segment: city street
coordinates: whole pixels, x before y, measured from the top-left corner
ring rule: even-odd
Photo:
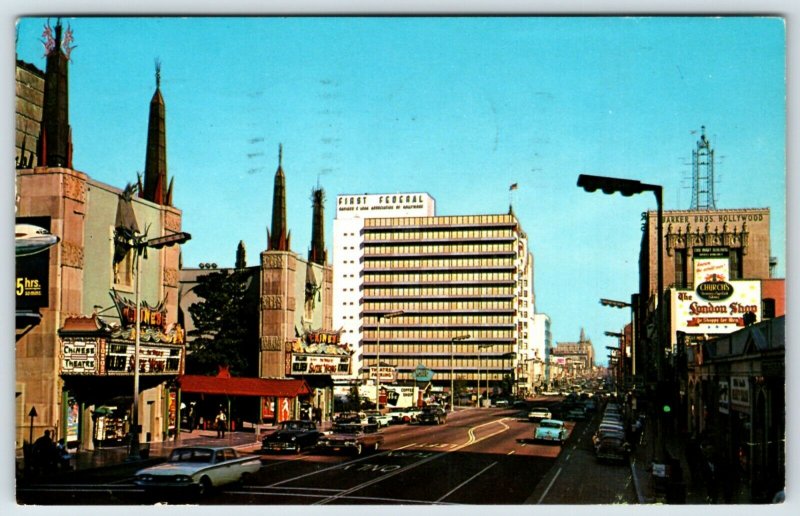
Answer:
[[[238,505],[243,504],[274,505],[353,504],[508,504],[543,503],[635,503],[635,495],[630,486],[630,470],[626,467],[595,464],[589,441],[591,422],[568,423],[569,439],[563,446],[535,443],[532,439],[535,424],[528,421],[523,410],[490,408],[461,410],[449,416],[446,424],[441,426],[397,425],[384,429],[385,441],[380,451],[359,456],[309,451],[298,454],[263,454],[261,471],[244,485],[227,487],[212,493],[201,501],[190,499],[189,503]],[[101,483],[91,482],[34,485],[18,489],[19,503],[54,504],[136,504],[162,502],[187,503],[186,499],[167,500],[145,499],[142,491],[132,483],[132,470]],[[589,489],[585,478],[600,475],[608,479],[606,490]],[[553,475],[554,467],[576,469],[569,475],[569,487],[564,485],[567,475]]]

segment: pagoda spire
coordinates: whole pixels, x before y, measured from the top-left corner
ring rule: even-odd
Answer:
[[[284,173],[282,169],[282,143],[279,147],[279,161],[278,168],[275,174],[274,183],[273,201],[271,229],[268,233],[268,251],[289,251],[290,245],[290,235],[287,231],[286,200],[286,182]]]
[[[312,239],[308,257],[309,262],[317,263],[324,266],[327,261],[327,250],[325,249],[324,234],[324,209],[325,193],[322,188],[315,188],[312,192],[313,211],[312,222]]]
[[[160,205],[171,205],[172,184],[167,182],[166,134],[166,126],[165,103],[160,90],[161,70],[161,62],[156,59],[156,89],[150,103],[143,190],[139,194],[143,198]]]
[[[244,269],[246,266],[246,252],[244,242],[240,240],[237,249],[236,254],[236,258],[235,269]]]
[[[37,148],[38,161],[42,166],[72,168],[72,149],[71,130],[69,124],[68,63],[71,50],[72,30],[68,28],[63,38],[60,18],[55,27],[55,36],[49,24],[45,26],[43,43],[46,51],[46,65],[43,103],[42,120]]]

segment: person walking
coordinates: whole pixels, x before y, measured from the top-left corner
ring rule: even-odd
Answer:
[[[215,421],[217,433],[217,438],[224,438],[226,429],[226,415],[223,409],[221,407]]]

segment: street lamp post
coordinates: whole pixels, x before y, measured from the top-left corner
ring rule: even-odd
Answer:
[[[451,338],[451,359],[450,363],[451,365],[450,378],[451,376],[450,400],[451,412],[455,412],[454,397],[454,346],[456,341],[461,341],[469,339],[471,335],[459,335]]]
[[[491,347],[491,344],[479,344],[478,347],[479,351],[478,370],[478,380],[477,405],[479,408],[481,404],[480,393],[480,365],[482,361],[482,351],[483,349]],[[487,375],[486,384],[487,399],[488,399],[489,379],[488,368],[489,370],[488,361],[488,356],[487,361],[486,371]]]
[[[666,395],[663,385],[664,376],[663,367],[666,338],[665,325],[663,315],[663,284],[664,280],[663,261],[663,189],[661,185],[648,184],[635,180],[580,174],[576,185],[591,193],[599,189],[604,193],[609,195],[618,192],[627,197],[647,191],[653,192],[657,203],[657,289],[656,312],[657,337],[656,354],[657,392],[660,396]],[[661,454],[657,459],[661,463],[666,455],[664,429],[664,423],[662,419],[662,412],[658,411],[658,429],[655,442],[655,455]]]
[[[383,319],[390,320],[405,313],[401,310],[395,311],[384,314],[379,314],[377,317],[376,340],[376,409],[380,412],[380,388],[381,382],[380,375],[381,377],[380,364],[380,324]]]
[[[129,460],[137,460],[141,459],[139,438],[140,434],[138,414],[139,378],[140,333],[141,325],[140,291],[141,285],[140,279],[141,263],[141,257],[147,248],[160,249],[166,246],[184,243],[192,238],[189,233],[181,232],[147,240],[144,235],[134,237],[131,243],[131,249],[136,253],[135,270],[136,279],[134,284],[135,294],[135,329],[133,371],[133,403],[131,419]]]

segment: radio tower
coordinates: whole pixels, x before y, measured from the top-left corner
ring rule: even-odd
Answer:
[[[715,203],[714,184],[714,152],[705,134],[705,126],[701,126],[701,136],[692,155],[692,201],[690,210],[712,210],[716,209]]]

